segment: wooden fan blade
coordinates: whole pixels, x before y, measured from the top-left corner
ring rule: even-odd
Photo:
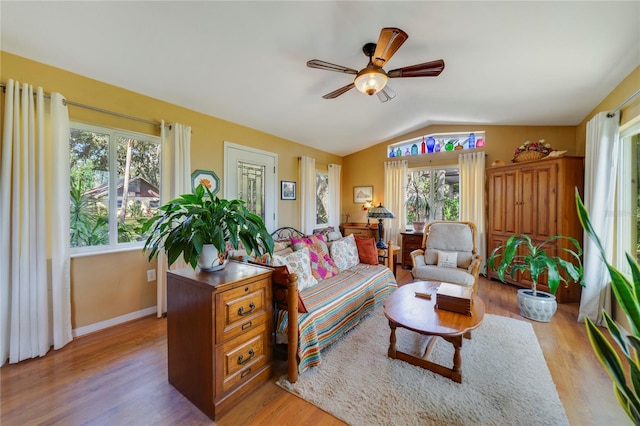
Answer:
[[[437,76],[443,71],[445,64],[442,59],[425,63],[404,67],[389,71],[387,74],[389,78],[408,77],[414,77]]]
[[[399,28],[382,28],[374,54],[372,58],[372,63],[380,67],[384,67],[389,60],[399,48],[408,38],[408,34]]]
[[[355,87],[355,83],[351,83],[334,91],[323,96],[321,97],[324,99],[333,99],[339,96]]]
[[[381,102],[386,102],[396,97],[397,96],[396,92],[387,85],[385,87],[378,92],[376,94]]]
[[[359,72],[353,69],[323,61],[315,59],[307,62],[307,67],[338,72],[355,75]]]

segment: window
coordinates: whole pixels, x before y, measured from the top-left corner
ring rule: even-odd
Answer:
[[[155,214],[160,203],[160,141],[158,137],[77,123],[72,123],[70,141],[70,241],[72,253],[104,251],[117,248],[142,247],[145,238],[141,233],[142,222]]]
[[[638,183],[640,179],[640,122],[622,131],[620,137],[620,160],[618,164],[617,207],[619,220],[615,225],[616,229],[614,257],[614,263],[619,270],[631,274],[625,255],[627,252],[640,262],[640,187]]]
[[[324,171],[316,170],[316,224],[318,227],[329,224],[328,212],[329,184],[328,177],[328,173]]]
[[[459,192],[459,170],[457,166],[451,167],[433,167],[409,169],[407,179],[407,186],[405,194],[406,204],[406,219],[408,225],[415,221],[421,221],[444,220],[455,221],[459,220],[459,207],[460,203]]]

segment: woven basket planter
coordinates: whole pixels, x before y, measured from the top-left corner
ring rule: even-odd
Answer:
[[[515,162],[523,162],[527,161],[538,160],[544,158],[545,156],[546,155],[541,152],[535,151],[523,151],[514,157],[512,161]]]

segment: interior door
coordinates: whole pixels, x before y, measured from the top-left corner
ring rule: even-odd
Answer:
[[[262,217],[268,231],[272,233],[277,227],[277,186],[276,182],[277,172],[277,154],[227,142],[224,142],[224,193],[226,199],[241,199],[245,201],[249,210]]]

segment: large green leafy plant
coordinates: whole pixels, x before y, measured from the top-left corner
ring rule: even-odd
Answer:
[[[528,272],[532,280],[532,295],[536,296],[538,282],[541,275],[547,272],[547,282],[550,294],[555,294],[561,282],[567,284],[572,281],[584,286],[583,277],[583,269],[581,261],[582,250],[577,240],[571,237],[555,235],[536,245],[527,234],[514,234],[503,244],[494,249],[487,261],[488,266],[496,271],[500,280],[504,282],[504,274],[508,273],[514,279],[516,272]],[[549,244],[560,239],[568,240],[573,245],[574,249],[563,247],[557,249],[569,253],[573,263],[558,256],[552,255],[547,252]],[[500,262],[495,264],[498,257]],[[565,272],[564,276],[561,271]]]
[[[589,218],[588,213],[576,189],[576,201],[579,217],[583,227],[598,249],[611,277],[611,286],[615,297],[625,314],[631,329],[631,334],[623,333],[623,329],[603,310],[603,314],[609,334],[620,349],[622,359],[600,329],[587,317],[585,322],[589,338],[594,351],[612,379],[614,392],[620,404],[634,424],[640,424],[640,366],[637,353],[640,349],[640,269],[637,261],[626,252],[626,258],[630,268],[632,281],[620,271],[607,262],[605,252],[599,239],[594,230]]]
[[[234,249],[238,249],[240,240],[248,253],[264,254],[273,252],[273,239],[267,230],[261,217],[249,211],[242,200],[226,200],[215,197],[207,187],[199,185],[193,193],[184,194],[160,207],[158,214],[146,221],[142,228],[144,233],[150,232],[143,250],[148,251],[150,260],[163,248],[167,252],[168,262],[170,266],[182,255],[185,261],[195,269],[204,244],[211,244],[221,253],[225,253],[226,241],[230,242]]]

